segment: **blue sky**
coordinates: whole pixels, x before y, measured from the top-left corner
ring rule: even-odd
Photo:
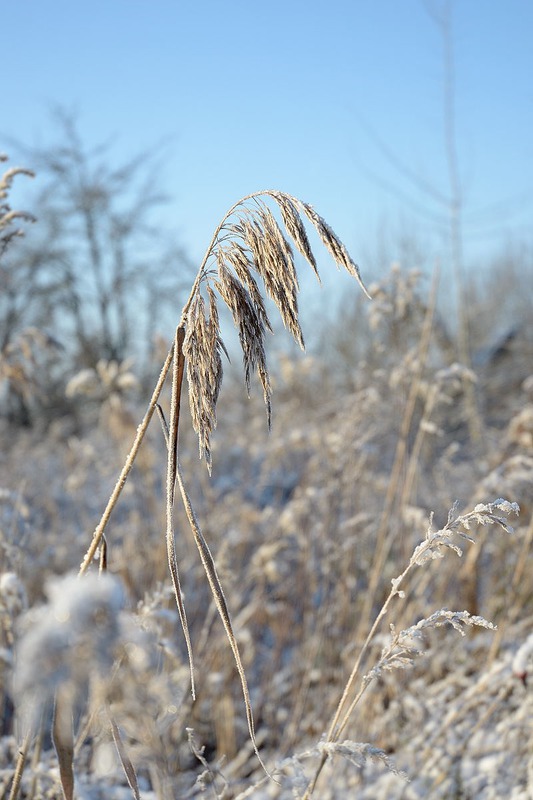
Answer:
[[[172,225],[193,259],[199,260],[220,217],[240,196],[261,188],[281,188],[313,204],[339,234],[363,268],[376,259],[380,249],[393,259],[400,255],[399,235],[415,236],[430,260],[438,257],[446,270],[447,245],[433,223],[433,216],[448,214],[434,200],[420,193],[392,163],[386,151],[418,178],[446,196],[449,188],[444,131],[442,38],[427,9],[441,7],[441,0],[335,0],[271,0],[267,3],[202,0],[175,3],[170,0],[28,0],[1,4],[2,78],[0,93],[0,150],[10,150],[2,140],[4,134],[32,143],[45,143],[50,135],[49,105],[59,104],[79,112],[79,128],[87,144],[114,137],[114,152],[120,160],[164,139],[169,141],[163,181],[173,200],[163,213],[165,224]],[[479,269],[510,240],[531,241],[533,210],[533,4],[525,0],[457,0],[453,5],[453,40],[456,74],[456,139],[464,198],[465,255],[468,265]]]

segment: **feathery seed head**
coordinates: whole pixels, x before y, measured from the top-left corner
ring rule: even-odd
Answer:
[[[365,293],[369,295],[360,277],[359,270],[343,244],[329,226],[310,205],[280,191],[263,191],[243,198],[230,209],[217,229],[201,266],[183,316],[186,332],[183,350],[187,363],[189,398],[194,428],[199,438],[200,456],[204,455],[210,470],[210,436],[216,424],[216,404],[222,378],[221,351],[225,350],[220,334],[215,290],[231,312],[243,353],[245,385],[250,393],[251,373],[256,371],[262,386],[269,425],[271,417],[271,390],[265,350],[265,332],[272,329],[257,276],[261,279],[265,294],[275,303],[284,324],[300,347],[304,348],[297,298],[299,287],[291,242],[295,245],[319,279],[316,260],[311,248],[303,220],[304,216],[311,222],[324,245],[337,264],[355,277]],[[282,222],[281,226],[266,202],[274,200]],[[209,319],[205,313],[205,304],[201,292],[205,286],[209,296]],[[217,270],[208,269],[208,264],[214,262]]]

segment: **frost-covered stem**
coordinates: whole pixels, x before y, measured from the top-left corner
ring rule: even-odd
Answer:
[[[402,574],[393,581],[393,586],[390,592],[362,646],[344,690],[329,728],[326,739],[326,743],[332,743],[337,741],[345,728],[353,711],[366,687],[362,686],[339,724],[339,720],[344,706],[357,677],[362,661],[374,636],[376,631],[387,612],[392,599],[398,594],[400,585],[416,562],[412,559]],[[328,758],[328,754],[325,750],[314,776],[305,793],[303,800],[308,800],[312,795],[319,777]]]
[[[412,558],[408,565],[404,571],[398,578],[394,579],[391,591],[374,622],[368,634],[356,660],[333,719],[327,734],[327,742],[333,742],[337,741],[345,728],[353,711],[359,699],[360,694],[357,695],[344,715],[342,723],[338,726],[340,716],[349,694],[353,686],[363,659],[374,636],[382,620],[387,613],[390,605],[393,599],[399,592],[399,588],[405,578],[414,566],[416,562]],[[425,543],[429,547],[430,543]]]
[[[414,567],[422,565],[430,558],[434,558],[441,548],[451,548],[458,556],[462,555],[462,550],[451,542],[451,536],[456,532],[468,540],[473,541],[465,532],[459,531],[460,526],[467,531],[472,523],[486,525],[496,524],[509,533],[514,532],[502,514],[507,516],[512,513],[519,514],[519,505],[500,498],[492,503],[486,504],[478,504],[470,513],[454,518],[451,511],[447,523],[441,531],[433,532],[430,525],[424,540],[416,546],[407,566],[400,576],[392,580],[392,589],[380,611],[361,649],[345,687],[327,734],[326,745],[337,742],[348,722],[368,683],[363,682],[360,690],[356,695],[341,720],[341,714],[356,680],[362,660],[373,638],[380,623],[387,612],[392,599],[401,593],[400,586]],[[321,760],[302,800],[307,800],[311,797],[320,774],[328,758],[328,753],[324,750]],[[476,618],[474,624],[481,624],[485,621]]]
[[[137,430],[136,436],[116,484],[99,523],[95,529],[91,543],[80,567],[79,576],[83,575],[88,569],[97,550],[112,512],[124,487],[155,409],[174,356],[174,343],[168,353],[145,415]]]
[[[528,558],[533,541],[533,513],[523,540],[521,549],[516,562],[513,574],[508,590],[506,608],[509,609],[504,618],[498,625],[498,629],[492,641],[487,660],[489,665],[493,662],[497,655],[503,638],[509,626],[518,619],[522,609],[522,605],[518,600],[518,590],[521,584],[526,567],[528,563]]]
[[[16,800],[19,795],[20,786],[32,735],[30,730],[26,735],[26,736],[19,750],[16,767],[9,796],[9,800]]]
[[[342,712],[357,677],[362,661],[379,626],[386,614],[393,599],[399,592],[399,587],[416,564],[415,555],[413,555],[409,563],[402,574],[393,580],[391,591],[374,622],[363,644],[344,689],[327,734],[326,742],[336,742],[344,730],[350,718],[366,687],[362,686],[360,690],[352,701],[339,724]],[[316,786],[317,781],[328,758],[328,754],[324,752],[315,774],[306,791],[303,800],[310,798]],[[417,548],[416,553],[417,559],[433,546],[433,541],[429,538]]]
[[[419,467],[420,463],[419,458],[422,447],[427,435],[427,429],[426,424],[430,422],[431,418],[439,397],[440,386],[434,383],[429,389],[422,415],[416,434],[407,466],[406,474],[402,496],[402,506],[404,507],[410,501]]]

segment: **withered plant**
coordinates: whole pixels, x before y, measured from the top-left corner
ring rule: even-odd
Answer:
[[[182,312],[173,342],[159,376],[149,404],[121,473],[81,565],[80,576],[88,570],[98,550],[105,551],[105,531],[112,511],[125,484],[155,409],[161,417],[168,449],[166,499],[166,537],[168,561],[176,602],[189,656],[191,691],[195,697],[193,651],[181,588],[174,534],[173,513],[177,486],[215,603],[225,629],[240,677],[250,736],[259,759],[247,681],[222,586],[209,548],[190,500],[180,465],[178,444],[182,387],[185,371],[187,375],[192,422],[198,437],[200,454],[211,472],[211,436],[216,424],[216,408],[223,375],[223,356],[227,351],[221,335],[218,306],[219,299],[228,307],[238,332],[242,352],[246,388],[250,391],[252,374],[256,371],[262,387],[268,424],[271,420],[271,388],[264,338],[273,328],[266,309],[265,294],[275,303],[284,324],[298,344],[304,348],[297,298],[299,288],[293,246],[297,248],[319,279],[317,264],[304,223],[307,219],[338,267],[348,270],[368,297],[357,266],[339,238],[313,207],[286,193],[269,190],[247,195],[232,206],[216,229]],[[170,419],[167,424],[158,401],[166,378],[172,370]],[[279,212],[279,222],[268,201]]]

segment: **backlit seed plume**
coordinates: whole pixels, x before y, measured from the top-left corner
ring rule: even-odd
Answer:
[[[319,278],[317,265],[303,220],[307,218],[337,265],[347,270],[357,281],[366,295],[370,296],[363,283],[358,268],[344,245],[329,226],[311,206],[286,193],[268,190],[244,197],[230,209],[216,230],[184,309],[181,324],[185,330],[183,353],[186,361],[190,403],[193,425],[199,439],[200,457],[205,456],[207,464],[211,469],[210,438],[216,423],[216,405],[222,379],[222,353],[225,349],[220,332],[217,304],[217,293],[229,309],[238,332],[242,351],[246,388],[250,391],[251,374],[256,371],[262,386],[269,424],[271,413],[271,389],[265,349],[265,334],[273,329],[266,310],[263,292],[275,303],[284,324],[299,345],[304,348],[297,298],[299,288],[292,246],[296,248]],[[272,210],[266,202],[271,200]]]

